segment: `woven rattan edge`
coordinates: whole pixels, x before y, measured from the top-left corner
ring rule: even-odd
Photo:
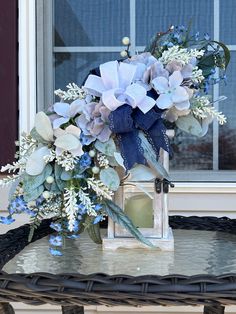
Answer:
[[[115,275],[111,276],[107,274],[92,274],[88,275],[78,274],[61,274],[55,275],[47,273],[21,274],[8,274],[2,271],[0,274],[0,302],[20,302],[37,305],[46,303],[64,306],[105,305],[115,306],[118,305],[142,306],[151,305],[163,305],[167,306],[176,305],[203,305],[207,307],[212,306],[217,308],[221,305],[236,304],[236,274],[225,274],[221,276],[207,275],[199,275],[191,276],[179,275],[157,276],[150,275],[142,276]],[[236,220],[230,219],[226,217],[221,218],[211,217],[194,217],[172,216],[170,219],[170,225],[176,229],[186,229],[220,231],[231,233],[236,233]],[[1,261],[2,265],[10,259],[28,244],[26,240],[30,226],[26,225],[14,230],[9,231],[6,235],[0,236],[0,245],[9,238],[11,244],[0,250]],[[51,221],[45,221],[35,234],[34,241],[45,236],[50,233],[49,225]],[[18,238],[18,243],[12,253],[4,257],[3,255],[11,249],[13,244],[16,233],[22,237]]]

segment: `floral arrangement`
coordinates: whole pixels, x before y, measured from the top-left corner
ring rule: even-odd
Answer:
[[[46,113],[40,112],[36,114],[34,127],[29,134],[22,134],[19,143],[19,152],[17,161],[2,167],[1,171],[12,173],[1,180],[1,185],[12,183],[9,200],[9,216],[0,218],[1,223],[9,224],[14,221],[13,214],[28,213],[32,221],[29,241],[42,220],[46,218],[52,218],[51,228],[58,233],[50,237],[50,252],[55,255],[61,255],[60,246],[62,246],[64,237],[75,238],[86,228],[94,241],[100,243],[101,239],[97,227],[106,215],[127,229],[131,234],[148,245],[151,245],[134,226],[131,221],[113,201],[113,193],[127,180],[131,180],[138,186],[138,180],[151,180],[158,176],[169,179],[168,175],[158,160],[160,148],[171,154],[171,149],[165,126],[170,123],[175,127],[200,137],[207,133],[209,123],[215,118],[223,125],[226,121],[226,117],[215,109],[208,92],[209,86],[225,79],[225,71],[230,59],[229,51],[224,44],[211,40],[206,33],[204,39],[199,39],[199,33],[190,37],[189,30],[180,26],[171,28],[165,33],[159,33],[155,35],[143,53],[130,56],[129,49],[130,45],[129,38],[122,38],[126,49],[121,52],[122,60],[107,62],[90,72],[81,88],[75,84],[69,84],[66,91],[60,90],[54,92],[61,100],[50,107]],[[222,97],[216,101],[226,98]]]

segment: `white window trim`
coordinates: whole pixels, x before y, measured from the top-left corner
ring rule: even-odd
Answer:
[[[32,127],[33,127],[36,110],[36,32],[35,21],[36,17],[35,4],[35,0],[19,0],[19,58],[19,133],[25,132],[29,132]]]
[[[36,59],[36,0],[19,0],[19,132],[26,131],[28,133],[33,126],[36,109],[37,98],[36,87],[37,77],[36,72],[37,68]],[[236,182],[215,183],[217,182],[210,183],[200,182],[178,182],[176,189],[173,190],[173,193],[199,193],[199,189],[205,193],[212,193],[212,190],[215,190],[215,193],[223,194],[228,193],[236,193]]]

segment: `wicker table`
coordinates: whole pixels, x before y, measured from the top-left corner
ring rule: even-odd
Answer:
[[[204,305],[204,313],[224,313],[224,306],[228,304],[236,304],[236,272],[214,274],[192,275],[175,275],[171,274],[165,275],[148,275],[136,272],[140,275],[112,275],[101,273],[91,274],[73,273],[53,274],[49,272],[27,273],[8,273],[3,270],[0,274],[0,314],[13,314],[14,312],[9,302],[22,302],[27,304],[38,305],[48,303],[62,306],[62,312],[68,314],[82,314],[84,305],[107,305],[111,306],[122,305],[138,306],[155,305]],[[184,217],[176,216],[170,218],[170,224],[175,229],[198,230],[205,230],[217,232],[218,239],[222,234],[221,245],[225,246],[227,251],[222,253],[227,257],[226,253],[233,249],[224,245],[225,235],[230,234],[236,239],[236,225],[236,221],[228,218],[201,217]],[[0,260],[1,268],[17,254],[20,255],[28,244],[27,240],[29,229],[29,225],[25,225],[0,236]],[[49,221],[44,221],[35,234],[33,242],[50,234]],[[214,262],[215,251],[211,249],[211,263],[217,268]],[[236,249],[236,245],[232,242],[233,248]],[[35,258],[40,259],[40,255]]]

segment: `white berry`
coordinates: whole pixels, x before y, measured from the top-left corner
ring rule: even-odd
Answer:
[[[127,55],[128,55],[126,50],[124,50],[120,52],[121,57],[127,57]]]
[[[95,156],[96,152],[94,150],[90,150],[89,152],[89,156],[93,158]]]
[[[50,198],[50,192],[48,191],[44,191],[42,194],[42,196],[46,199]]]
[[[123,45],[129,45],[130,44],[130,40],[129,37],[123,37],[122,41]]]
[[[99,167],[95,166],[93,168],[92,166],[92,171],[94,174],[98,174],[100,170]]]
[[[46,182],[49,184],[52,184],[54,181],[54,177],[53,176],[49,176],[46,178]]]

